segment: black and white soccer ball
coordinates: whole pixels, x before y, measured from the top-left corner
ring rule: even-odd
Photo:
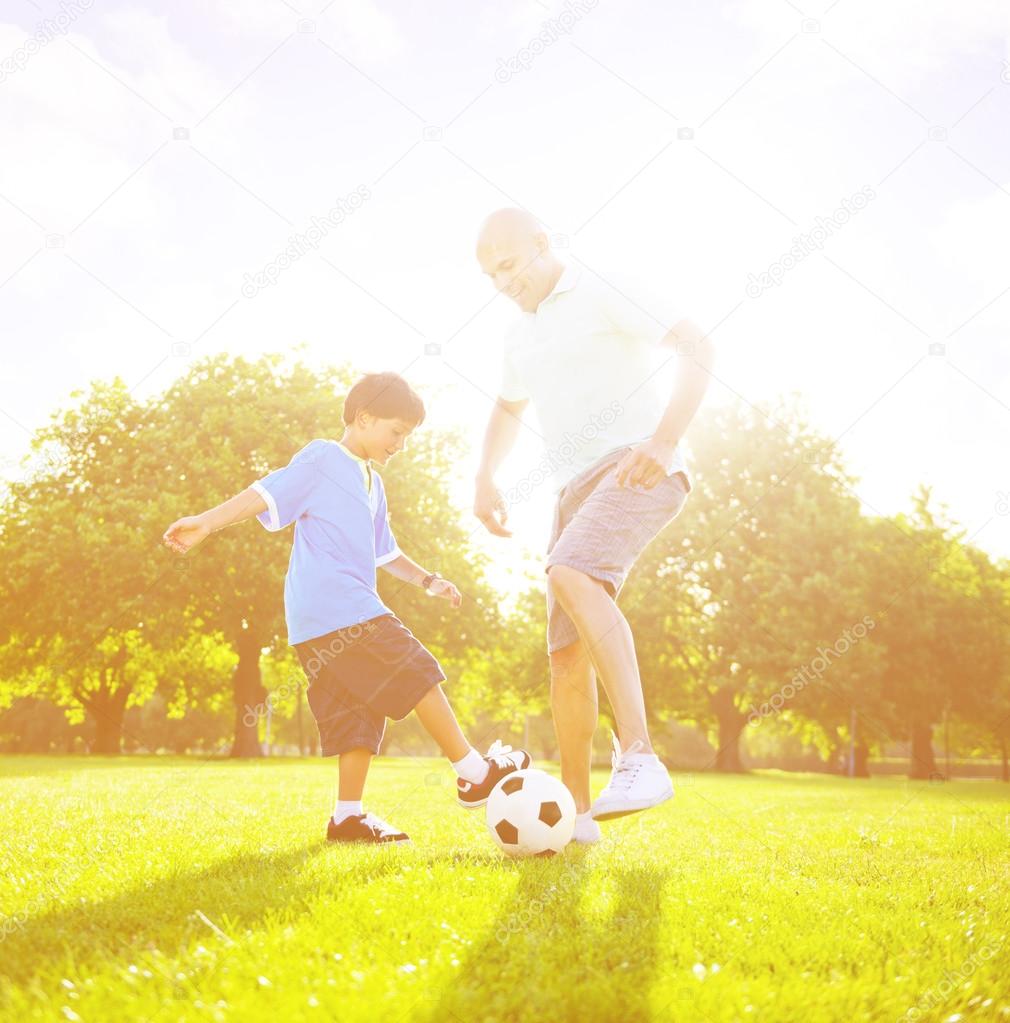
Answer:
[[[565,785],[559,780],[538,769],[528,768],[509,773],[492,789],[486,804],[487,825],[492,837],[504,852],[511,856],[526,856],[547,855],[560,852],[570,841],[574,832],[576,813],[574,799]]]

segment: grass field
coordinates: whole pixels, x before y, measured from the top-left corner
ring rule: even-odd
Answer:
[[[1010,788],[995,783],[913,784],[894,779],[863,782],[771,773],[743,777],[683,776],[675,800],[659,810],[607,824],[603,844],[547,860],[506,861],[485,834],[482,814],[455,808],[451,774],[439,761],[377,761],[366,805],[412,834],[411,847],[376,849],[328,847],[320,838],[332,798],[333,767],[324,761],[220,762],[150,759],[0,758],[3,821],[0,884],[0,1018],[7,1020],[160,1021],[190,1020],[303,1021],[692,1021],[1010,1020]]]

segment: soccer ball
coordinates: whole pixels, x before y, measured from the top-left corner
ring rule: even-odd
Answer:
[[[576,813],[574,799],[561,781],[538,769],[522,769],[509,773],[492,790],[486,803],[486,820],[491,836],[506,854],[512,856],[550,855],[561,851],[571,839],[574,831]]]

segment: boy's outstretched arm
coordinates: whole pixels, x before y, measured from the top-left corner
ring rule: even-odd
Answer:
[[[213,532],[233,524],[253,517],[267,510],[267,503],[258,491],[251,487],[219,505],[199,515],[182,517],[167,528],[163,536],[164,543],[177,552],[184,553],[191,549]]]
[[[400,554],[398,557],[381,565],[381,568],[397,578],[420,587],[429,573],[406,555]],[[450,600],[452,607],[457,608],[461,605],[462,597],[456,586],[447,580],[440,577],[433,580],[426,591],[431,595],[441,597]]]

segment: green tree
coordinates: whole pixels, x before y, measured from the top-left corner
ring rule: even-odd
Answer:
[[[53,415],[51,425],[41,429],[33,440],[32,470],[11,486],[0,515],[0,547],[3,553],[2,588],[5,610],[0,659],[8,701],[13,694],[44,695],[70,710],[72,720],[86,713],[94,723],[94,751],[118,753],[125,709],[148,698],[157,684],[158,629],[149,626],[144,606],[156,590],[166,563],[154,558],[144,525],[158,518],[158,495],[137,485],[137,480],[150,479],[156,454],[147,442],[151,420],[118,379],[110,384],[95,384],[76,406]]]
[[[174,509],[163,525],[182,514],[212,505],[287,462],[296,451],[315,437],[337,438],[343,433],[342,398],[354,380],[347,369],[310,369],[299,363],[285,366],[279,357],[267,356],[254,363],[222,356],[199,363],[166,394],[159,406],[166,486],[173,494]],[[486,560],[469,543],[474,528],[464,520],[450,493],[465,445],[463,431],[434,431],[423,425],[411,437],[408,451],[383,470],[393,531],[402,550],[420,564],[453,580],[464,595],[463,607],[452,611],[444,601],[429,600],[418,588],[378,571],[378,589],[383,600],[439,658],[452,684],[452,698],[463,710],[513,684],[512,679],[496,680],[488,655],[503,634],[497,597],[484,578]],[[182,560],[189,567],[176,577],[171,598],[187,622],[222,632],[238,653],[234,676],[235,730],[234,755],[253,756],[260,754],[258,714],[267,698],[259,660],[264,649],[283,657],[283,580],[291,542],[290,529],[269,534],[248,524],[221,532]]]
[[[858,500],[849,492],[852,482],[834,446],[810,427],[792,402],[765,409],[738,404],[704,411],[692,431],[694,489],[684,512],[645,553],[622,600],[634,627],[648,698],[655,707],[716,728],[716,770],[739,771],[743,766],[740,743],[752,707],[766,702],[815,656],[820,643],[833,642],[845,622],[859,620],[857,594],[841,588],[842,570],[859,517]]]
[[[984,554],[965,541],[965,531],[950,520],[944,509],[934,509],[930,489],[923,486],[913,498],[913,513],[877,522],[873,555],[886,601],[876,638],[886,646],[887,667],[881,691],[890,708],[894,737],[909,739],[910,777],[920,779],[939,777],[933,746],[933,728],[949,712],[976,720],[999,721],[999,712],[1006,700],[1007,624],[1006,582]]]

